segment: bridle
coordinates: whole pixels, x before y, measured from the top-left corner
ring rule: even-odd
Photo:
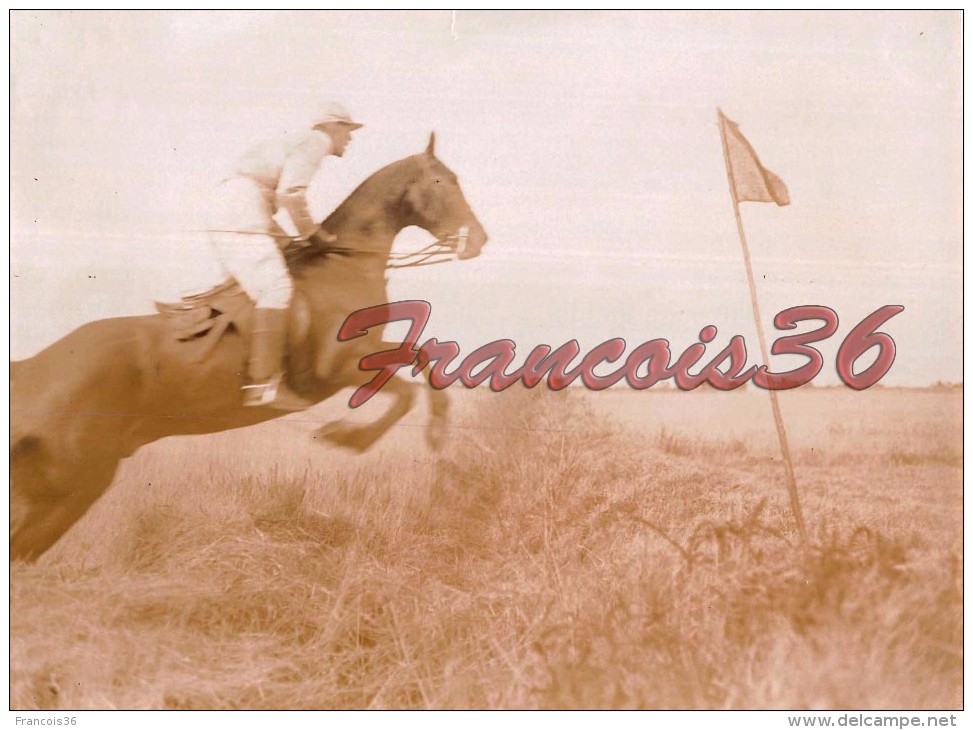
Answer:
[[[449,262],[458,258],[465,250],[469,240],[469,226],[464,225],[460,227],[456,233],[433,242],[424,247],[412,252],[394,253],[390,254],[389,261],[386,265],[386,269],[394,269],[425,266]]]

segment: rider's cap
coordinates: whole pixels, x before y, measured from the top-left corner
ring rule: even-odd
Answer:
[[[339,123],[347,125],[353,129],[357,129],[363,126],[363,125],[352,120],[351,116],[344,106],[334,101],[330,101],[324,103],[317,111],[312,120],[312,127],[327,123]]]

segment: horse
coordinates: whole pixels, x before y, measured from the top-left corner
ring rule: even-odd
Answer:
[[[247,349],[247,328],[229,326],[204,360],[196,362],[185,353],[192,348],[174,339],[163,315],[109,318],[85,324],[31,358],[11,363],[10,494],[10,560],[33,561],[54,545],[112,484],[119,463],[143,446],[166,436],[211,433],[248,426],[285,415],[270,405],[244,408],[241,390]],[[353,311],[386,303],[386,273],[395,236],[407,226],[420,226],[440,241],[463,241],[458,259],[477,257],[488,236],[467,202],[455,174],[435,156],[433,133],[425,151],[384,167],[360,184],[321,225],[328,238],[318,234],[288,263],[296,284],[291,310],[287,377],[291,387],[313,403],[321,402],[346,387],[359,387],[373,376],[358,367],[363,356],[398,346],[382,342],[380,329],[344,343],[335,338],[343,320]],[[416,383],[393,378],[382,390],[395,396],[391,405],[375,422],[363,425],[329,424],[320,431],[326,441],[361,452],[368,448],[412,407]],[[448,403],[444,392],[429,389],[431,418],[427,439],[434,447],[442,440]]]

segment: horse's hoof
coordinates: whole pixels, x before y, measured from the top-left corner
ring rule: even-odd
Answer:
[[[359,434],[359,429],[354,429],[343,424],[339,421],[335,421],[324,425],[317,429],[312,434],[312,439],[319,441],[326,442],[339,447],[346,448],[357,453],[362,453],[368,448],[360,443]]]
[[[446,438],[446,429],[444,424],[430,424],[427,428],[425,434],[426,443],[430,449],[437,452],[442,450],[445,444]]]

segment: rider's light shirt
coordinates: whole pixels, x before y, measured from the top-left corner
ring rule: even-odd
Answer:
[[[334,148],[332,138],[323,131],[310,130],[255,145],[229,168],[210,198],[207,228],[212,261],[195,267],[199,274],[187,280],[179,295],[204,291],[232,277],[240,284],[258,307],[275,309],[288,307],[293,291],[293,282],[279,247],[286,245],[291,239],[309,237],[318,227],[308,209],[307,194],[310,184]]]
[[[320,130],[310,130],[295,137],[286,137],[262,143],[254,147],[238,160],[231,172],[230,178],[242,177],[255,181],[264,191],[273,192],[278,215],[274,218],[288,234],[298,236],[307,236],[317,228],[310,216],[306,200],[307,189],[325,159],[333,151],[333,142],[327,134]]]
[[[261,143],[252,148],[236,162],[232,170],[233,176],[241,176],[250,178],[258,182],[262,187],[273,189],[280,193],[290,188],[306,187],[319,168],[323,159],[332,152],[332,139],[322,130],[310,130],[295,137],[285,137]]]

